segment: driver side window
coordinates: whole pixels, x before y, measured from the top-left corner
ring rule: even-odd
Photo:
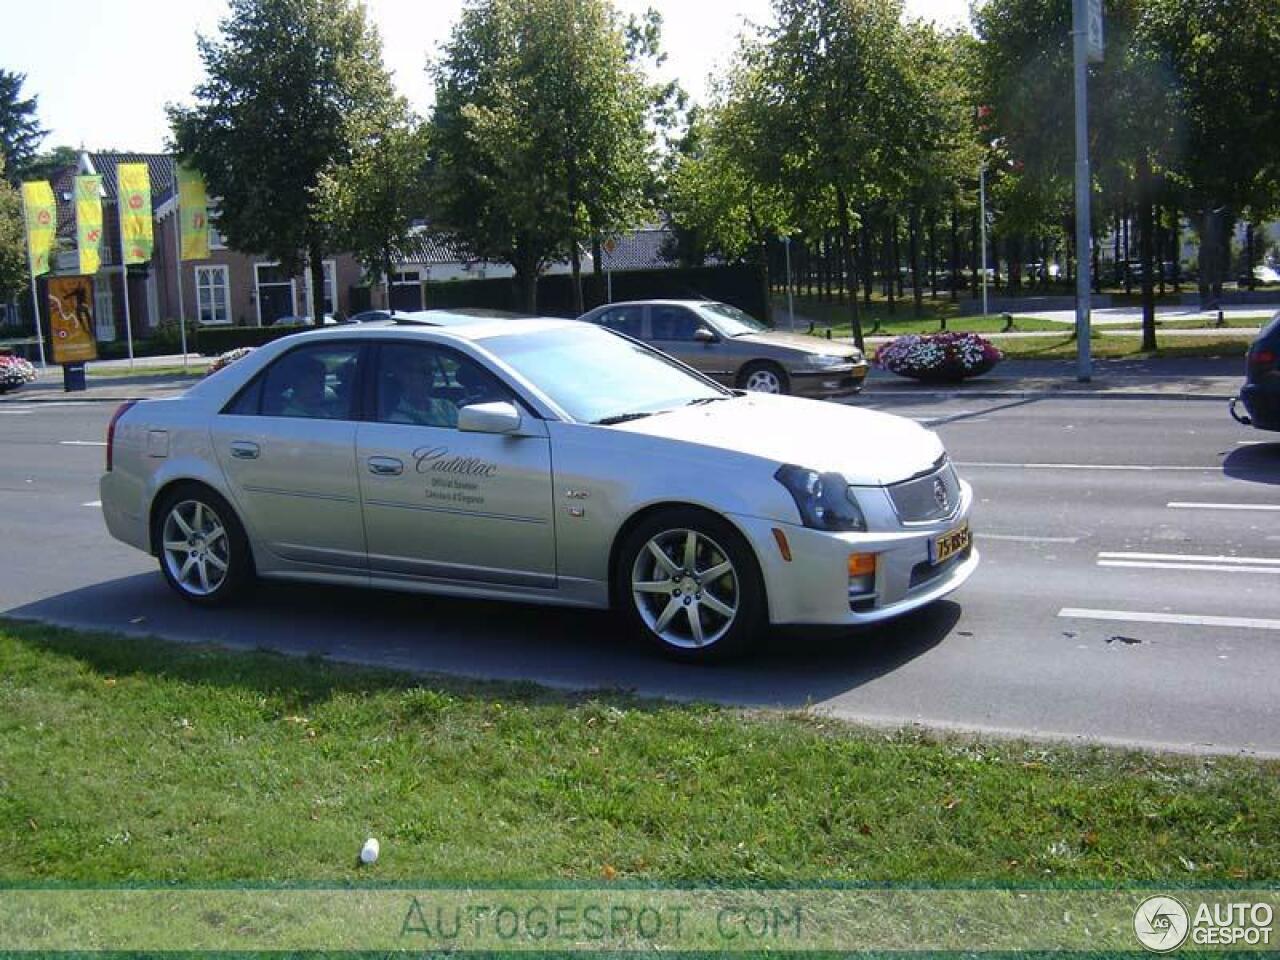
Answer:
[[[457,428],[459,408],[472,404],[511,400],[511,393],[492,374],[470,359],[448,350],[413,344],[385,344],[380,348],[376,382],[375,419],[379,422],[450,428]]]
[[[695,332],[703,325],[691,311],[683,307],[667,306],[656,306],[652,308],[651,321],[654,340],[667,341],[693,341]]]

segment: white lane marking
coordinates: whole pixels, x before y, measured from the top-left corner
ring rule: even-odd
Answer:
[[[1273,441],[1249,440],[1241,440],[1236,442],[1237,445],[1261,445],[1275,442]]]
[[[1062,608],[1057,615],[1063,618],[1173,624],[1197,626],[1232,627],[1251,629],[1280,630],[1280,620],[1253,618],[1131,611],[1108,610],[1081,608]]]
[[[58,441],[60,445],[79,446],[106,446],[106,441],[100,441],[66,440]]]
[[[1075,543],[1079,541],[1080,537],[1053,537],[1022,535],[987,533],[976,533],[977,538],[1003,541],[1035,543]]]
[[[1280,567],[1236,566],[1208,564],[1138,561],[1118,561],[1101,560],[1096,563],[1101,567],[1122,567],[1167,570],[1186,570],[1254,574],[1280,574]]]
[[[1228,556],[1187,555],[1177,554],[1136,552],[1098,552],[1099,560],[1143,560],[1195,562],[1274,566],[1280,566],[1280,558],[1259,558]]]
[[[102,506],[102,502],[99,500],[94,501],[86,502],[81,505],[84,507],[89,507],[96,508]]]
[[[1196,502],[1168,502],[1166,506],[1171,509],[1233,510],[1246,511],[1280,511],[1280,505],[1264,504],[1244,504]]]
[[[1206,472],[1220,472],[1222,468],[1214,466],[1156,465],[1079,464],[1059,463],[1025,463],[956,461],[957,466],[969,468],[1058,470],[1134,471],[1148,472],[1157,471]]]
[[[32,412],[30,409],[20,409],[16,410],[0,410],[0,415],[26,415]]]

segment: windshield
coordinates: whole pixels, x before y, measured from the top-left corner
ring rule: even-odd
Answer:
[[[584,323],[573,327],[489,338],[483,346],[543,391],[553,401],[578,422],[592,422],[625,418],[632,414],[652,414],[683,406],[695,401],[725,397],[729,393],[693,375],[660,354],[603,329]]]
[[[767,332],[771,329],[768,325],[754,318],[740,309],[727,304],[717,302],[700,304],[700,309],[712,315],[715,325],[725,337],[735,337],[751,333]]]

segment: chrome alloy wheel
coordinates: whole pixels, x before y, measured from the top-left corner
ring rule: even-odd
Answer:
[[[647,627],[667,644],[684,649],[695,649],[714,644],[730,630],[738,613],[740,582],[737,572],[723,547],[704,534],[688,528],[663,531],[651,538],[637,555],[631,572],[631,587],[636,608]]]
[[[752,371],[746,378],[744,386],[747,391],[775,394],[781,394],[783,390],[781,380],[776,371],[765,366]]]
[[[162,535],[162,546],[165,564],[174,582],[184,591],[195,596],[208,596],[217,591],[226,579],[230,562],[230,544],[225,526],[212,508],[198,500],[184,500],[174,505],[165,519]]]

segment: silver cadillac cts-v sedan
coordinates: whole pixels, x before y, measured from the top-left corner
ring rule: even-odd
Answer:
[[[285,337],[208,377],[180,397],[123,405],[111,422],[100,500],[113,536],[155,556],[169,585],[193,604],[228,602],[258,577],[615,609],[666,653],[684,660],[713,660],[743,651],[770,624],[858,625],[894,617],[959,588],[979,563],[967,523],[973,492],[957,475],[936,435],[907,419],[820,401],[731,391],[656,350],[612,331],[571,321],[497,319],[428,311],[406,321],[325,328]]]

